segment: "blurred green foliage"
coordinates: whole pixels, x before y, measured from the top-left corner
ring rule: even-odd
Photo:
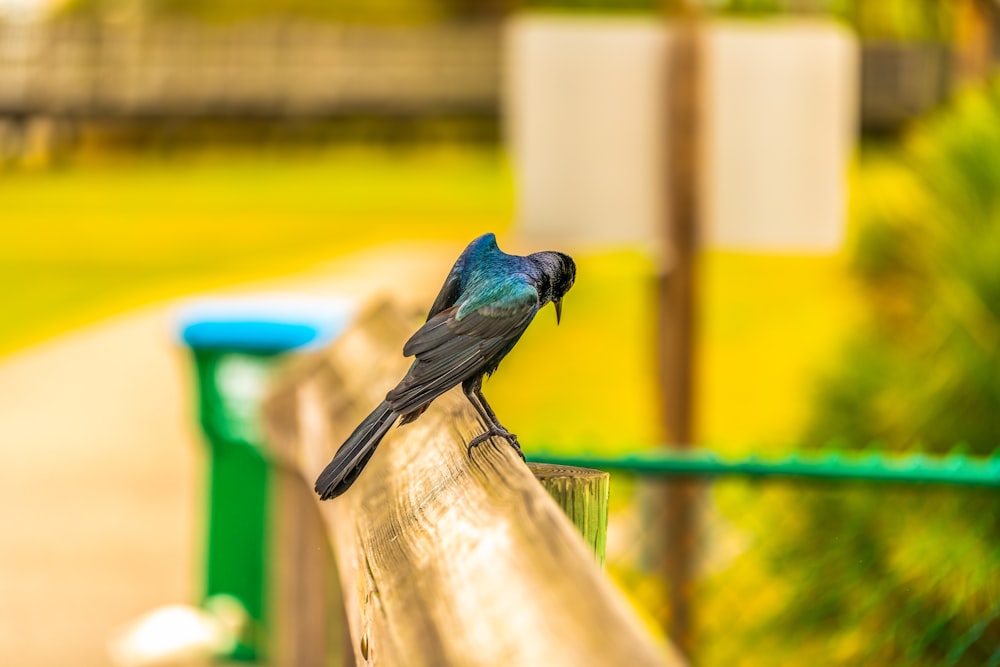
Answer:
[[[837,437],[855,445],[878,441],[895,450],[925,449],[944,453],[961,441],[974,453],[991,454],[1000,442],[1000,263],[1000,86],[960,97],[952,108],[920,126],[900,152],[874,158],[861,181],[854,212],[858,219],[852,265],[868,302],[866,325],[848,349],[837,374],[825,383],[808,441]]]
[[[822,384],[803,441],[822,447],[833,441],[845,447],[945,453],[960,443],[965,451],[990,456],[1000,441],[1000,97],[1000,85],[960,96],[948,110],[920,124],[901,148],[865,158],[854,203],[853,271],[867,303],[863,324]],[[733,599],[753,600],[726,630],[726,642],[710,641],[722,629],[710,620],[704,630],[706,661],[715,664],[903,664],[912,665],[999,664],[1000,644],[1000,497],[995,491],[867,486],[852,487],[771,485],[725,489],[717,494],[721,508],[757,546],[705,586],[709,619],[732,608]]]

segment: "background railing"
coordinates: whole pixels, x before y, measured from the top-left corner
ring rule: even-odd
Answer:
[[[408,114],[462,112],[495,112],[499,93],[499,27],[495,24],[432,25],[405,27],[268,22],[215,25],[190,22],[117,23],[88,21],[56,21],[52,22],[0,24],[0,116],[129,117],[243,116],[248,117],[318,117],[355,112]]]
[[[501,22],[489,21],[391,26],[260,19],[256,21],[218,24],[164,19],[124,22],[64,18],[53,21],[0,23],[0,116],[105,117],[155,118],[212,116],[275,117],[322,117],[347,113],[404,114],[474,113],[496,115],[500,107],[503,51]],[[864,128],[881,130],[893,128],[942,102],[950,86],[947,46],[872,42],[862,44],[860,108]]]
[[[691,637],[673,638],[689,646],[692,663],[710,665],[831,664],[1000,665],[1000,531],[1000,458],[893,454],[842,451],[810,452],[771,457],[722,458],[707,452],[689,453],[665,450],[618,457],[537,454],[533,459],[596,467],[612,471],[607,568],[640,609],[664,627],[671,627],[670,586],[689,589]],[[667,582],[661,574],[672,545],[664,541],[670,514],[661,504],[665,487],[682,484],[692,490],[695,520],[676,538],[689,541],[693,558],[685,581]]]

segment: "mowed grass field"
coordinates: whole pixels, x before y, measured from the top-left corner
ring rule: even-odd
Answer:
[[[497,151],[482,149],[338,149],[323,154],[217,154],[169,160],[138,159],[44,170],[0,172],[0,304],[0,355],[129,308],[245,281],[288,274],[380,243],[440,239],[460,245],[484,231],[496,231],[501,238],[517,233],[513,225],[515,193],[508,163]],[[566,300],[562,327],[556,328],[553,312],[545,311],[486,388],[486,393],[529,448],[617,451],[648,447],[662,442],[655,374],[653,262],[640,248],[612,248],[578,253],[578,283]],[[697,404],[700,442],[731,451],[791,442],[806,412],[814,373],[832,362],[832,354],[851,321],[850,293],[839,257],[770,256],[709,251],[701,261]]]
[[[0,353],[87,321],[133,306],[221,284],[288,272],[380,242],[410,239],[463,239],[479,230],[510,226],[510,185],[500,157],[488,152],[381,153],[345,150],[332,155],[298,156],[213,155],[174,161],[144,160],[39,171],[0,171],[0,297],[5,311],[0,323]]]

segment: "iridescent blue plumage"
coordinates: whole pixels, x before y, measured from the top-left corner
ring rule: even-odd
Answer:
[[[540,308],[550,302],[555,304],[558,320],[561,310],[561,300],[575,280],[575,264],[569,256],[555,252],[541,252],[526,256],[509,255],[499,250],[494,234],[488,233],[474,240],[457,259],[430,309],[426,323],[404,344],[403,355],[416,357],[404,379],[386,395],[386,399],[352,433],[317,480],[316,490],[325,500],[345,492],[360,473],[384,435],[399,418],[403,424],[416,419],[435,398],[459,384],[487,426],[487,432],[469,442],[470,448],[492,435],[504,437],[521,453],[516,437],[503,427],[481,393],[482,378],[495,371],[500,362],[517,342]]]

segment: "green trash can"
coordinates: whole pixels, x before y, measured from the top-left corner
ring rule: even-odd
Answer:
[[[266,659],[269,634],[268,597],[270,517],[269,496],[271,473],[264,443],[259,411],[275,368],[289,353],[322,346],[333,340],[348,324],[354,311],[351,301],[294,297],[261,298],[197,301],[182,308],[179,319],[180,338],[193,355],[197,386],[197,413],[208,447],[205,522],[204,601],[221,594],[235,597],[246,610],[251,626],[228,658],[250,662]]]

